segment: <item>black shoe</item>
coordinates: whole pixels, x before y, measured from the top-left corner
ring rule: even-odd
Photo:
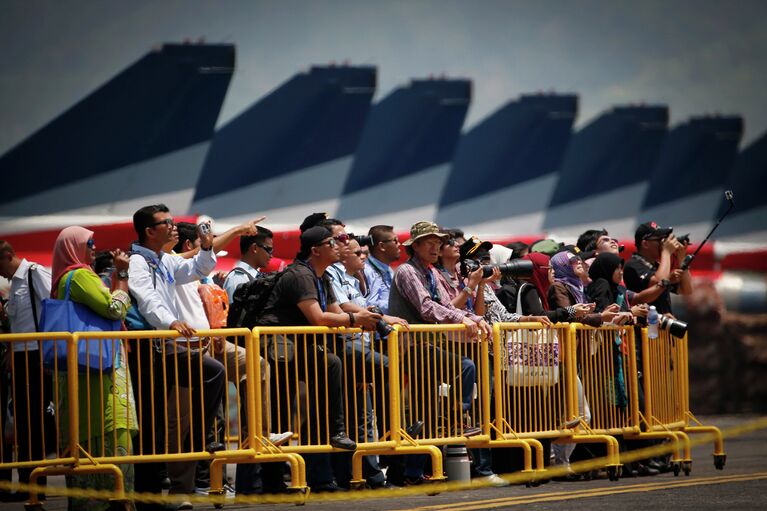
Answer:
[[[368,489],[375,490],[392,490],[397,489],[397,487],[387,481],[382,481],[384,482],[378,483],[368,484],[366,485]]]
[[[347,491],[345,489],[337,485],[335,481],[332,481],[328,483],[323,483],[316,485],[312,486],[311,489],[312,493],[331,493]]]
[[[640,463],[637,468],[638,475],[643,477],[648,476],[652,476],[659,475],[660,471]]]
[[[404,484],[407,486],[411,486],[420,485],[426,482],[428,480],[423,476],[411,477],[405,476],[404,479]]]
[[[225,450],[226,446],[222,443],[218,442],[211,442],[206,446],[206,450],[208,453],[212,453]]]
[[[623,465],[622,469],[621,470],[621,478],[632,478],[640,476],[638,471],[633,469],[632,466],[628,465]]]
[[[650,468],[652,468],[661,471],[661,470],[664,466],[664,464],[654,459],[650,459],[652,460],[642,462],[642,463]]]
[[[417,420],[406,427],[405,431],[410,437],[414,438],[418,436],[422,431],[424,427],[424,422],[420,420]]]
[[[331,446],[336,448],[353,451],[357,449],[357,444],[347,436],[345,432],[340,432],[330,438],[330,442]]]
[[[0,492],[0,502],[23,502],[29,500],[29,494],[25,492],[20,492],[18,491],[14,493],[7,492],[3,491],[4,492]]]

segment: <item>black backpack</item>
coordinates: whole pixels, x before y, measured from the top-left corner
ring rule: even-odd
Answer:
[[[267,303],[277,283],[284,274],[285,270],[277,272],[263,273],[246,283],[242,283],[235,289],[227,316],[227,326],[232,329],[241,327],[252,328],[257,325]]]

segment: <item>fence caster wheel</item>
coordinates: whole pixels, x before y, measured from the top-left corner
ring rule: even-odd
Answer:
[[[673,462],[672,467],[673,473],[675,477],[680,475],[681,470],[681,463],[679,462]]]
[[[353,481],[349,483],[350,485],[350,490],[363,490],[366,488],[366,484],[365,480],[361,480],[363,481]]]
[[[223,509],[223,504],[219,503],[214,503],[214,508],[217,509]]]
[[[27,503],[23,504],[26,511],[44,511],[44,508],[42,504],[43,503],[37,503],[33,504]]]
[[[692,462],[690,461],[684,461],[682,465],[682,469],[685,475],[686,476],[690,476],[692,468]]]
[[[619,477],[618,472],[618,468],[620,467],[615,466],[611,466],[606,468],[608,476],[608,477],[610,481],[618,481]]]
[[[726,456],[727,455],[724,454],[720,455],[714,455],[714,465],[717,470],[723,470],[726,462]]]

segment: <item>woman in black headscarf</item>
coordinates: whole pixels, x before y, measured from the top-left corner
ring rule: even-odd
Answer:
[[[626,288],[621,285],[624,261],[619,255],[611,253],[601,253],[594,260],[589,269],[589,276],[592,281],[586,289],[586,293],[595,304],[595,312],[600,312],[606,309],[611,304],[618,304],[621,312],[630,312],[631,308],[628,301]]]

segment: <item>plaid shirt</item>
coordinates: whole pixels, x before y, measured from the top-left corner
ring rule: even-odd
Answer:
[[[450,303],[450,292],[446,287],[444,280],[438,275],[438,270],[431,265],[425,268],[417,258],[411,258],[408,264],[403,264],[398,267],[394,276],[394,282],[400,293],[418,313],[425,322],[440,324],[462,323],[464,318],[468,318],[479,323],[483,318],[465,310],[458,309]],[[437,302],[433,299],[430,287],[429,272],[436,286]]]

